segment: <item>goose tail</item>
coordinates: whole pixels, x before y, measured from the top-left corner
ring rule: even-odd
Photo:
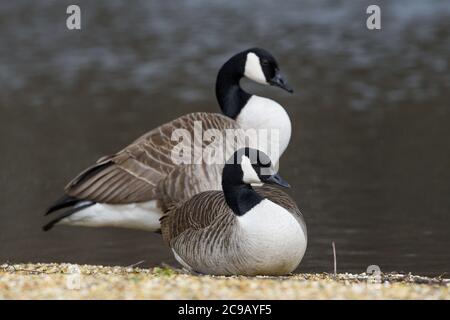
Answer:
[[[97,203],[92,201],[86,200],[82,200],[69,196],[65,195],[57,200],[54,204],[49,207],[45,213],[45,216],[55,212],[64,209],[68,209],[58,214],[54,219],[53,219],[42,227],[43,231],[47,231],[51,229],[58,223],[62,220],[74,214],[91,206]]]
[[[113,204],[101,203],[83,199],[78,199],[68,196],[64,196],[57,201],[46,211],[46,215],[59,211],[55,218],[43,226],[42,230],[47,231],[51,229],[56,225],[65,225],[91,227],[109,227],[138,229],[147,231],[160,232],[160,219],[163,214],[157,200],[152,200],[147,202],[123,204]]]

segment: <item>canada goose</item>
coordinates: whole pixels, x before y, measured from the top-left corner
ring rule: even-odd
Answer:
[[[277,188],[267,186],[254,188],[250,184],[275,184],[285,187],[289,186],[271,167],[270,159],[262,152],[248,148],[237,150],[224,167],[222,179],[223,191],[206,191],[198,194],[181,204],[170,209],[161,219],[161,227],[163,239],[169,245],[178,261],[186,268],[195,272],[218,275],[283,275],[291,272],[298,266],[304,255],[307,243],[307,233],[303,217],[295,203],[289,196]]]
[[[262,49],[254,48],[239,53],[230,58],[221,68],[218,74],[216,84],[216,94],[218,102],[224,115],[204,112],[187,114],[152,130],[139,138],[118,153],[98,159],[97,163],[82,172],[65,187],[65,195],[48,209],[47,214],[62,209],[67,209],[42,228],[47,231],[57,223],[62,224],[99,227],[106,226],[135,228],[157,232],[160,228],[159,220],[165,207],[163,199],[184,201],[199,192],[207,190],[220,190],[221,169],[223,165],[215,167],[176,165],[171,158],[171,152],[178,142],[173,140],[171,136],[176,129],[185,129],[193,136],[196,123],[201,123],[203,130],[212,129],[220,130],[249,128],[260,129],[274,129],[279,131],[279,157],[289,144],[291,132],[291,122],[285,110],[275,101],[247,93],[239,86],[240,78],[246,77],[256,82],[279,87],[287,91],[292,92],[279,73],[278,64],[271,54]]]

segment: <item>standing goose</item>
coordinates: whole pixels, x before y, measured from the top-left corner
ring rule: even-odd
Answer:
[[[62,224],[101,227],[106,226],[134,228],[152,231],[160,230],[160,218],[165,207],[164,199],[183,201],[202,191],[220,189],[221,167],[207,169],[205,165],[197,166],[176,165],[171,158],[172,149],[179,143],[171,138],[175,129],[186,129],[192,137],[196,123],[201,123],[203,130],[216,129],[223,131],[227,129],[276,129],[279,133],[278,156],[282,154],[288,145],[291,133],[291,123],[289,117],[283,107],[272,100],[247,93],[240,86],[240,78],[245,77],[256,82],[279,87],[287,91],[292,92],[279,73],[278,64],[271,54],[262,49],[254,48],[239,53],[229,59],[221,68],[218,74],[216,84],[216,94],[218,102],[224,115],[204,112],[187,114],[152,130],[139,138],[118,153],[100,158],[96,164],[83,171],[65,187],[65,195],[47,210],[47,214],[63,209],[67,209],[42,228],[49,231],[55,224]]]
[[[194,196],[180,205],[171,208],[161,220],[161,227],[163,239],[171,248],[178,262],[191,271],[207,274],[222,275],[283,275],[291,272],[298,266],[304,255],[307,244],[306,226],[302,216],[294,201],[286,194],[277,188],[266,186],[254,188],[250,184],[275,184],[285,187],[289,186],[279,175],[274,173],[268,156],[262,152],[246,148],[237,151],[224,167],[222,179],[223,191],[205,191]]]

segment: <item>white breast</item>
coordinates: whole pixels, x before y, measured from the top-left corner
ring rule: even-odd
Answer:
[[[236,120],[240,126],[246,129],[252,128],[257,129],[266,129],[267,134],[264,138],[264,130],[259,130],[257,144],[250,146],[260,150],[269,155],[273,163],[276,163],[289,144],[291,133],[291,122],[287,113],[281,105],[270,99],[253,95],[241,111]]]
[[[290,273],[297,267],[302,259],[306,249],[307,241],[306,235],[303,230],[300,224],[289,211],[267,199],[266,198],[248,212],[238,218],[240,230],[241,241],[248,256],[247,261],[249,270],[248,274],[273,274],[273,275]]]

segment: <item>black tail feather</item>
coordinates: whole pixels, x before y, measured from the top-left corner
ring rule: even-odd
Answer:
[[[51,206],[48,209],[45,214],[46,215],[47,215],[55,211],[65,208],[73,206],[83,200],[81,200],[70,196],[64,195],[59,199]]]
[[[50,230],[52,227],[63,219],[77,212],[95,204],[95,202],[88,201],[84,200],[77,200],[76,204],[80,203],[79,205],[72,208],[66,211],[65,211],[58,216],[42,227],[43,230],[46,231]]]

